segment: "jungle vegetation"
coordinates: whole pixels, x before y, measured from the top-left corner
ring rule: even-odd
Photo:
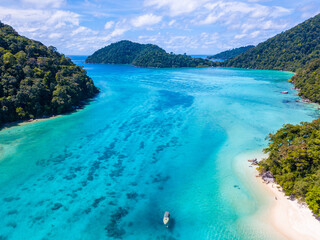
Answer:
[[[178,54],[168,53],[163,49],[156,45],[150,44],[141,44],[132,42],[127,40],[123,40],[109,45],[103,48],[98,50],[86,59],[86,63],[92,63],[115,64],[131,64],[135,66],[141,67],[158,68],[171,68],[194,67],[208,67],[215,65],[211,61],[199,58],[193,58],[184,54]]]
[[[27,119],[64,113],[71,111],[77,106],[81,105],[83,101],[94,96],[98,93],[98,89],[94,85],[92,79],[87,76],[85,70],[75,64],[67,57],[57,52],[56,48],[51,46],[47,47],[41,43],[19,35],[13,28],[0,22],[0,124],[14,121]]]
[[[320,218],[320,118],[310,123],[305,122],[297,125],[287,124],[284,126],[274,134],[269,134],[268,138],[270,142],[268,148],[264,149],[264,152],[268,154],[268,157],[259,163],[259,170],[262,172],[267,171],[271,171],[277,183],[279,183],[283,189],[284,193],[306,202],[311,210]]]
[[[290,80],[290,81],[294,83],[295,87],[299,90],[299,95],[303,97],[308,99],[313,102],[320,103],[320,57],[319,59],[315,59],[309,63],[306,67],[298,71],[296,75],[293,76]]]

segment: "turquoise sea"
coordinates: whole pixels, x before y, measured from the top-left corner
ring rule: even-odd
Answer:
[[[293,74],[285,72],[218,68],[188,69],[147,69],[124,65],[104,65],[84,64],[85,57],[71,57],[75,63],[83,65],[102,92],[82,110],[50,120],[14,127],[0,131],[0,239],[16,240],[25,239],[83,239],[87,240],[108,239],[199,239],[268,240],[281,239],[269,226],[261,224],[255,216],[267,204],[248,187],[248,183],[238,173],[246,170],[235,166],[235,157],[244,152],[260,150],[267,146],[265,138],[269,132],[274,132],[285,123],[298,123],[302,121],[310,121],[318,117],[317,109],[305,103],[297,102],[296,92],[287,81]],[[164,211],[170,211],[172,218],[170,227],[166,229],[162,222]],[[281,94],[286,89],[290,94]]]

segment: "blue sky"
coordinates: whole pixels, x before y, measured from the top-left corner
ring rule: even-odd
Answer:
[[[96,50],[113,42],[126,39],[142,43],[155,43],[169,52],[193,54],[212,54],[228,49],[251,44],[255,45],[283,31],[288,29],[320,12],[320,0],[314,0],[177,0],[31,0],[0,0],[0,20],[14,27],[20,34],[42,42],[47,45],[53,45],[61,52],[67,54],[84,55],[92,53]]]

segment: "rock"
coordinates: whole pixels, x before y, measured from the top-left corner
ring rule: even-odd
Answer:
[[[271,172],[269,171],[266,172],[262,174],[262,179],[267,182],[272,182],[273,183],[275,179],[274,178]]]
[[[250,161],[252,165],[258,165],[258,161],[257,158],[255,158],[251,160],[248,160],[249,163]]]

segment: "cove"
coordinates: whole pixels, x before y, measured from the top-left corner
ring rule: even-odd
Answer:
[[[151,69],[137,68],[127,65],[106,65],[84,64],[85,57],[71,57],[75,63],[84,66],[90,76],[101,90],[101,94],[82,110],[50,120],[7,129],[0,131],[0,194],[1,210],[0,239],[199,239],[282,239],[268,226],[258,224],[254,216],[265,204],[252,194],[244,180],[238,177],[236,171],[242,171],[235,163],[236,157],[243,152],[260,151],[268,145],[265,139],[269,132],[274,132],[286,123],[298,123],[302,121],[310,121],[318,117],[317,109],[306,103],[297,102],[296,92],[287,81],[293,74],[288,72],[219,68],[187,69]],[[162,218],[165,211],[170,211],[173,221],[169,230],[164,227]],[[285,89],[290,94],[281,94]]]

